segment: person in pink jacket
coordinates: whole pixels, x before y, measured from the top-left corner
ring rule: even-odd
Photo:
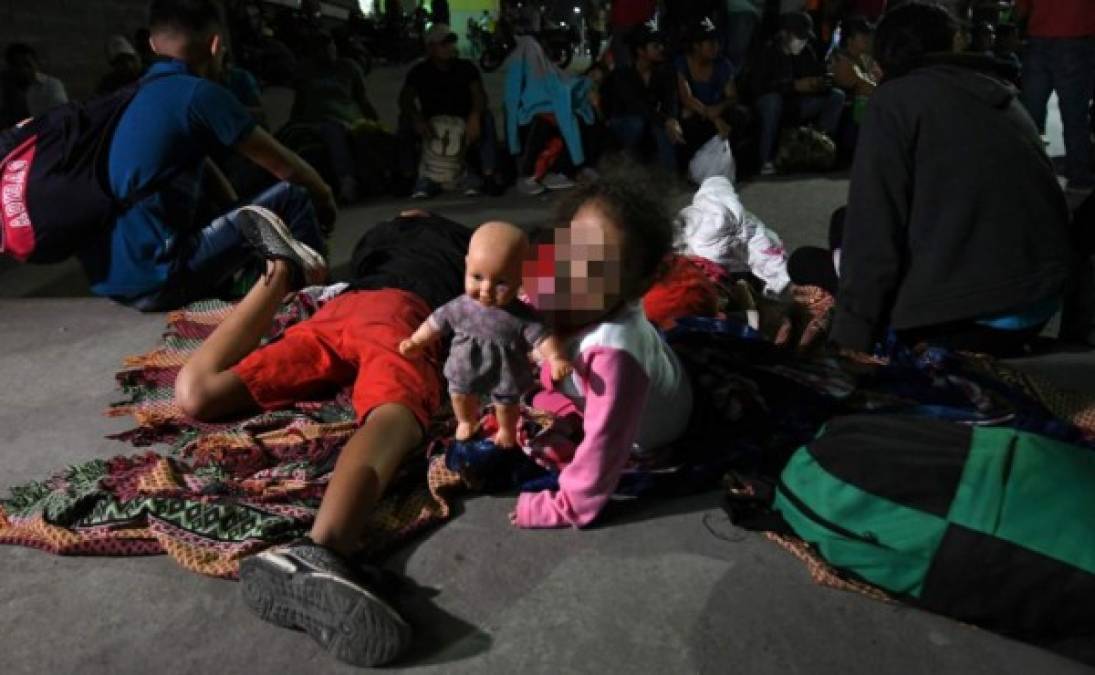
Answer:
[[[561,467],[558,490],[521,494],[510,521],[523,528],[585,527],[595,520],[610,499],[632,454],[648,451],[676,440],[687,428],[692,406],[692,389],[679,360],[644,314],[641,299],[657,278],[673,248],[672,221],[666,205],[649,179],[629,171],[612,173],[576,189],[560,207],[552,243],[538,247],[539,259],[525,268],[524,289],[565,345],[564,354],[573,366],[572,375],[554,384],[547,369],[542,374],[544,389],[535,396],[533,405],[581,426],[583,438],[577,446],[561,443],[545,450]]]

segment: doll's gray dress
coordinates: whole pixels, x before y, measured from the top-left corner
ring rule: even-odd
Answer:
[[[452,334],[453,338],[443,372],[448,381],[450,394],[489,395],[494,403],[516,404],[522,394],[533,387],[535,378],[527,353],[546,337],[546,330],[529,305],[516,300],[502,308],[485,306],[469,296],[463,295],[438,308],[429,318],[430,325],[444,335]]]

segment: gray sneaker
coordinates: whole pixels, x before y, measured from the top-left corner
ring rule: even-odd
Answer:
[[[264,620],[282,627],[301,629],[340,661],[362,667],[372,667],[389,663],[406,650],[411,641],[411,627],[388,602],[383,599],[373,587],[338,554],[305,538],[243,559],[240,564],[240,579],[244,601],[248,607]]]
[[[545,189],[554,191],[559,190],[566,190],[575,187],[576,183],[566,175],[561,173],[549,173],[541,181]]]
[[[547,189],[538,181],[532,177],[527,177],[519,180],[517,186],[519,191],[523,194],[533,196],[541,194]]]
[[[293,269],[293,290],[299,289],[321,274],[326,268],[326,261],[321,255],[305,244],[296,240],[292,235],[288,227],[275,213],[261,206],[249,205],[240,208],[237,212],[236,223],[241,233],[259,256],[266,260],[282,259],[288,262]]]

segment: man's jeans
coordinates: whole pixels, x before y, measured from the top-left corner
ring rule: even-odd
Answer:
[[[803,122],[816,120],[816,126],[831,138],[835,139],[843,110],[845,95],[842,90],[834,88],[825,94],[809,96],[796,96],[791,99],[798,107],[798,118]],[[783,95],[778,93],[771,93],[759,97],[755,103],[760,125],[760,155],[761,165],[772,162],[775,157],[785,99]]]
[[[1092,171],[1092,148],[1090,138],[1090,103],[1095,85],[1095,38],[1030,38],[1023,60],[1023,85],[1022,100],[1040,131],[1044,133],[1047,113],[1047,103],[1052,92],[1056,91],[1059,98],[1066,152],[1066,176],[1073,185],[1089,186],[1095,183],[1095,175]]]
[[[648,120],[638,115],[630,115],[612,118],[607,121],[607,126],[615,138],[626,150],[637,153],[643,150],[644,141],[652,140],[657,160],[660,165],[669,171],[674,171],[676,167],[676,154],[675,149],[664,127],[656,122]]]
[[[255,258],[255,254],[241,233],[237,225],[240,209],[236,209],[214,219],[209,225],[189,235],[180,236],[174,246],[176,257],[175,267],[162,289],[151,294],[135,299],[127,303],[142,311],[160,311],[177,308],[193,301],[207,297],[225,285],[234,274]],[[326,247],[310,197],[305,189],[282,181],[271,187],[249,203],[266,208],[282,218],[295,238],[321,253],[326,254]]]

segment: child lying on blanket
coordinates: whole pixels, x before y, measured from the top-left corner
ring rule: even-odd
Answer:
[[[444,369],[457,422],[456,441],[468,440],[477,430],[482,396],[489,395],[492,399],[499,427],[493,441],[499,448],[515,447],[521,396],[532,388],[535,382],[528,353],[534,348],[547,359],[553,380],[561,379],[570,373],[570,365],[560,352],[558,341],[547,332],[532,308],[517,298],[521,282],[522,264],[527,254],[528,244],[526,235],[514,225],[502,222],[489,222],[479,227],[471,239],[466,260],[465,293],[434,312],[399,348],[402,355],[413,358],[421,355],[424,348],[450,333],[454,334]]]
[[[546,389],[535,396],[532,405],[580,423],[584,434],[578,446],[546,448],[547,454],[563,461],[558,491],[521,494],[510,520],[519,527],[540,528],[588,525],[597,517],[613,493],[633,449],[651,449],[677,439],[686,430],[692,407],[692,390],[680,362],[645,315],[640,299],[657,277],[673,246],[673,231],[670,217],[657,189],[640,175],[610,174],[576,189],[561,206],[551,246],[541,247],[553,260],[527,266],[524,288],[565,344],[564,352],[573,366],[573,373],[556,387],[552,381],[550,364],[545,362],[542,379]],[[552,269],[550,276],[536,275]]]
[[[436,346],[426,346],[420,359],[408,360],[399,355],[398,344],[435,309],[463,292],[464,256],[471,233],[461,225],[422,213],[379,225],[365,234],[354,255],[362,261],[348,292],[335,297],[310,318],[289,328],[280,340],[258,347],[286,293],[325,277],[325,262],[295,241],[282,221],[268,211],[248,211],[241,216],[242,230],[254,249],[267,260],[267,272],[182,368],[176,382],[176,398],[181,408],[194,419],[213,420],[292,405],[353,384],[352,403],[361,425],[341,451],[309,537],[241,560],[240,575],[245,603],[264,619],[281,626],[303,629],[338,659],[360,666],[380,665],[398,656],[410,643],[411,629],[365,577],[370,571],[352,567],[345,558],[360,549],[367,515],[377,503],[402,460],[421,443],[428,420],[440,407],[441,383]]]

